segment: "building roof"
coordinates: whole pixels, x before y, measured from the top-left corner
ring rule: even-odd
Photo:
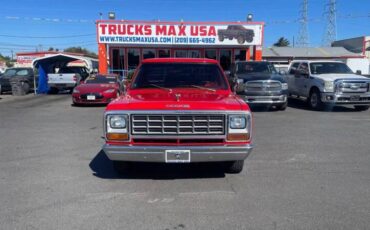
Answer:
[[[268,48],[263,48],[263,57],[280,57],[303,58],[330,58],[351,57],[361,57],[363,56],[349,51],[342,47],[300,47],[272,47]]]

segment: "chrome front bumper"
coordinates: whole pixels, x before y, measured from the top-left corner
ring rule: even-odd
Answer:
[[[190,162],[210,162],[231,161],[242,160],[246,159],[251,152],[254,146],[248,144],[246,145],[240,145],[236,146],[232,145],[218,146],[121,146],[105,144],[102,148],[110,160],[117,161],[125,161],[148,162],[166,162],[166,150],[190,150]]]
[[[328,93],[322,93],[321,98],[322,102],[327,103],[339,104],[358,105],[370,105],[370,93],[357,94],[351,93],[342,94]]]
[[[240,95],[240,96],[246,103],[251,104],[282,104],[287,102],[287,95],[269,96],[254,96]]]

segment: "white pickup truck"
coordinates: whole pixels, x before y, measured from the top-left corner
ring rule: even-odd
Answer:
[[[290,66],[288,76],[287,74],[288,90],[289,96],[295,96],[299,98],[305,98],[312,109],[316,110],[320,110],[324,109],[326,105],[330,105],[334,106],[339,105],[352,105],[357,110],[365,110],[369,109],[370,103],[370,78],[354,74],[348,66],[342,62],[337,61],[317,60],[313,61],[307,60],[301,60],[299,61],[293,61]]]
[[[89,74],[88,70],[84,67],[61,67],[57,73],[49,73],[48,76],[48,85],[50,89],[49,93],[57,93],[61,90],[69,90],[72,92],[73,88],[77,85],[82,81],[86,79],[89,75]]]

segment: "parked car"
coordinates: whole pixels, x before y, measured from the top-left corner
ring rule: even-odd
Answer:
[[[118,172],[122,172],[130,166],[129,162],[152,162],[175,163],[208,162],[225,162],[226,170],[231,173],[238,173],[243,170],[244,160],[252,150],[252,119],[251,112],[247,104],[232,92],[218,62],[210,59],[176,58],[144,59],[134,75],[133,79],[124,96],[108,104],[104,116],[104,134],[106,142],[103,149]]]
[[[328,105],[353,105],[358,110],[367,110],[370,105],[370,79],[353,73],[347,65],[338,61],[323,61],[317,60],[315,61],[304,60],[300,61],[294,61],[291,63],[287,77],[289,95],[301,98],[306,99],[310,107],[315,110],[322,110]]]
[[[73,104],[77,105],[86,104],[107,104],[116,98],[121,94],[120,85],[118,80],[118,76],[113,74],[109,75],[98,74],[96,75],[92,75],[79,85],[74,88],[72,95]]]
[[[58,73],[52,74],[54,73],[49,73],[48,76],[48,85],[50,89],[50,93],[57,93],[61,90],[69,90],[72,92],[73,88],[79,84],[86,79],[89,75],[89,74],[88,70],[84,67],[63,67],[58,70]]]
[[[26,93],[30,92],[31,89],[35,87],[34,84],[34,73],[32,68],[8,68],[0,77],[0,95],[4,92],[11,91],[12,89],[11,82],[21,82],[23,90]]]
[[[218,32],[218,37],[219,41],[223,42],[226,38],[230,40],[235,39],[237,39],[238,44],[244,44],[246,40],[249,44],[250,43],[253,41],[254,35],[254,31],[250,29],[245,28],[243,25],[230,25],[226,28],[228,29],[219,29]]]
[[[285,110],[287,106],[288,88],[287,82],[285,80],[284,76],[278,73],[272,63],[265,61],[239,61],[232,65],[229,82],[234,85],[236,93],[249,104],[253,104],[274,106],[281,110]]]

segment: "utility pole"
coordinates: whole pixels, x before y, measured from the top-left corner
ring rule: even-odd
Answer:
[[[308,0],[303,0],[301,4],[300,16],[299,21],[300,26],[299,31],[298,38],[296,44],[299,47],[307,47],[309,43],[308,26]]]
[[[325,46],[330,47],[333,41],[334,42],[337,38],[336,18],[336,0],[327,0],[329,1],[328,4],[325,5],[325,9],[326,7],[324,14],[326,17],[327,22],[326,27],[324,34],[323,41],[322,40],[323,46]]]

